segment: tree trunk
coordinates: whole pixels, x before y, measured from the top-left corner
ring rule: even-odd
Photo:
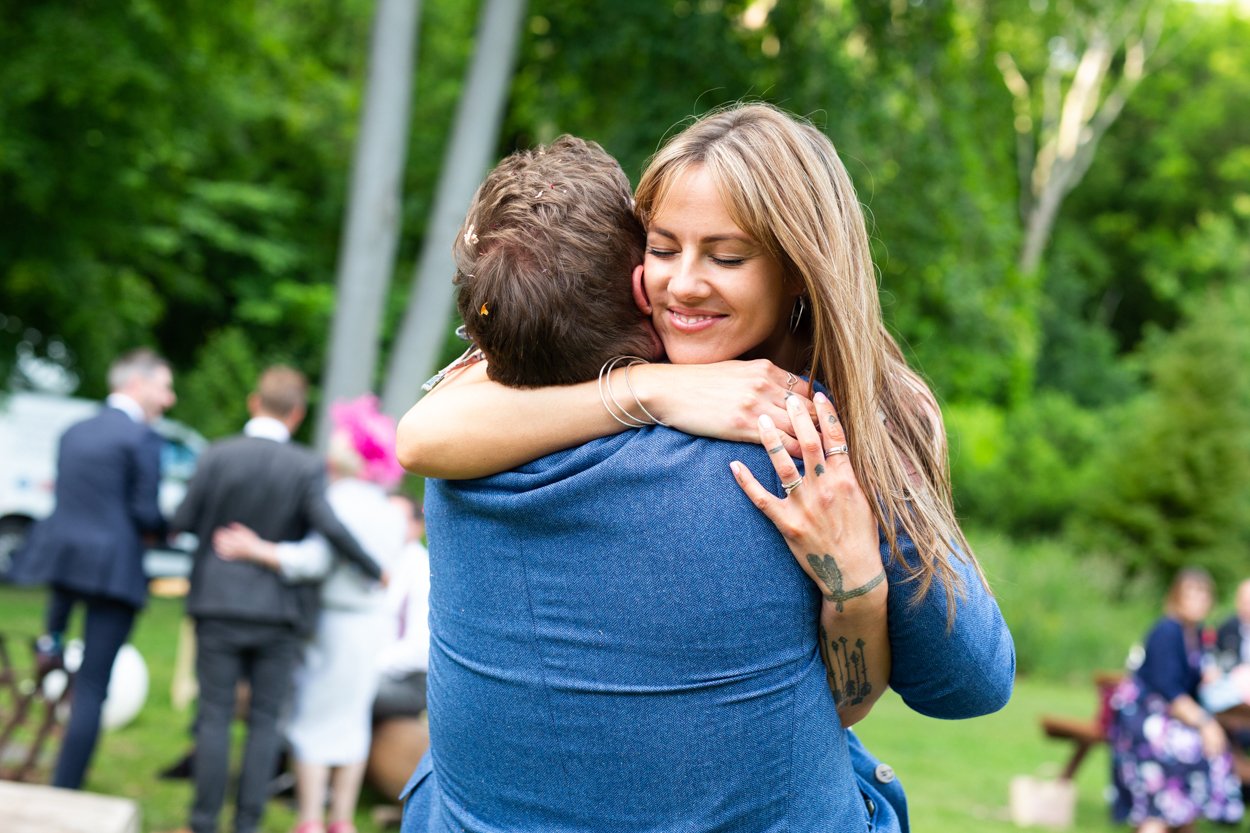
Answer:
[[[485,0],[481,10],[475,51],[458,107],[423,245],[402,325],[391,353],[383,398],[383,410],[398,418],[420,397],[420,385],[435,371],[452,309],[454,264],[450,250],[477,186],[494,158],[524,16],[525,0]]]
[[[1061,90],[1061,71],[1054,52],[1044,76],[1041,127],[1035,143],[1031,90],[1010,55],[1001,52],[995,59],[1005,82],[1015,101],[1018,163],[1021,191],[1021,211],[1024,233],[1017,265],[1026,276],[1039,269],[1065,197],[1078,185],[1089,168],[1099,141],[1121,112],[1128,97],[1147,71],[1147,61],[1160,40],[1165,2],[1145,0],[1143,4],[1127,3],[1109,27],[1094,19],[1083,26],[1085,46],[1067,91]],[[1113,73],[1113,59],[1123,49],[1123,64]],[[1111,75],[1117,75],[1113,88],[1104,95],[1104,84]]]
[[[324,448],[329,435],[328,407],[335,401],[373,390],[384,300],[390,282],[399,230],[402,175],[406,158],[420,0],[378,0],[371,38],[369,66],[364,107],[352,166],[350,191],[337,266],[336,306],[332,323],[316,431],[317,446]]]
[[[1061,174],[1056,173],[1046,181],[1044,189],[1033,202],[1027,217],[1024,239],[1018,263],[1020,271],[1026,275],[1031,275],[1038,266],[1048,243],[1064,197],[1068,191],[1064,182],[1059,178]]]

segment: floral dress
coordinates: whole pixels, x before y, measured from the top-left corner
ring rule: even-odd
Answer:
[[[1197,638],[1188,639],[1180,623],[1166,616],[1149,632],[1142,666],[1119,686],[1111,697],[1112,720],[1107,733],[1112,751],[1113,819],[1137,825],[1154,817],[1173,827],[1188,824],[1202,817],[1221,822],[1240,821],[1244,811],[1239,783],[1229,751],[1212,758],[1205,758],[1199,731],[1168,714],[1171,701],[1184,693],[1196,698],[1201,675],[1202,650]]]

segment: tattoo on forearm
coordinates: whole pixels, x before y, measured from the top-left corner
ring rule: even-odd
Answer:
[[[817,577],[829,591],[824,594],[824,600],[836,603],[836,610],[841,613],[844,609],[844,602],[866,594],[885,580],[885,571],[880,572],[876,577],[860,587],[848,590],[844,589],[842,573],[832,555],[826,554],[822,557],[815,554],[807,554],[808,561]]]
[[[821,655],[825,665],[828,683],[836,706],[860,704],[874,689],[870,681],[865,656],[865,643],[863,639],[857,639],[852,647],[846,637],[830,638],[823,624],[819,629]]]

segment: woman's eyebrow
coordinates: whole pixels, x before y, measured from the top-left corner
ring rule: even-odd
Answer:
[[[729,241],[734,241],[754,246],[759,244],[754,239],[742,233],[725,233],[721,234],[709,235],[698,238],[700,243],[713,243]],[[655,234],[676,241],[678,236],[672,232],[660,227],[652,226],[648,231],[649,234]]]

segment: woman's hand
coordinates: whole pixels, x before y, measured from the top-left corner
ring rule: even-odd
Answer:
[[[636,400],[662,422],[688,434],[740,442],[755,442],[759,435],[759,417],[766,416],[779,428],[783,447],[796,456],[801,453],[785,401],[796,398],[813,415],[812,402],[803,395],[808,384],[794,374],[781,369],[767,359],[746,361],[727,361],[705,365],[646,364],[633,366],[626,378],[624,368],[612,373],[612,393],[624,406]]]
[[[791,397],[786,406],[799,441],[805,474],[801,476],[782,440],[782,435],[767,414],[759,418],[759,436],[783,485],[787,486],[788,496],[780,499],[764,489],[746,467],[737,461],[731,465],[739,485],[782,534],[802,568],[819,587],[826,600],[840,605],[884,582],[876,519],[856,478],[847,449],[844,430],[827,396],[817,393],[814,406],[822,429],[818,431],[799,398]]]
[[[217,528],[213,534],[213,549],[224,560],[246,560],[274,569],[278,568],[279,563],[275,544],[262,539],[250,528],[240,523],[233,523],[228,526]]]
[[[1228,738],[1222,726],[1213,718],[1208,715],[1207,719],[1199,726],[1199,730],[1205,758],[1213,758],[1223,753],[1228,748]]]
[[[801,568],[813,580],[823,596],[819,625],[819,645],[829,687],[842,724],[848,727],[864,717],[887,687],[892,663],[887,614],[888,591],[878,545],[877,523],[850,463],[844,430],[828,398],[818,392],[815,402],[820,431],[796,396],[785,403],[800,444],[806,474],[801,476],[781,440],[781,434],[767,415],[759,417],[759,435],[788,495],[780,499],[764,489],[741,462],[730,464],[739,485],[782,534]]]

